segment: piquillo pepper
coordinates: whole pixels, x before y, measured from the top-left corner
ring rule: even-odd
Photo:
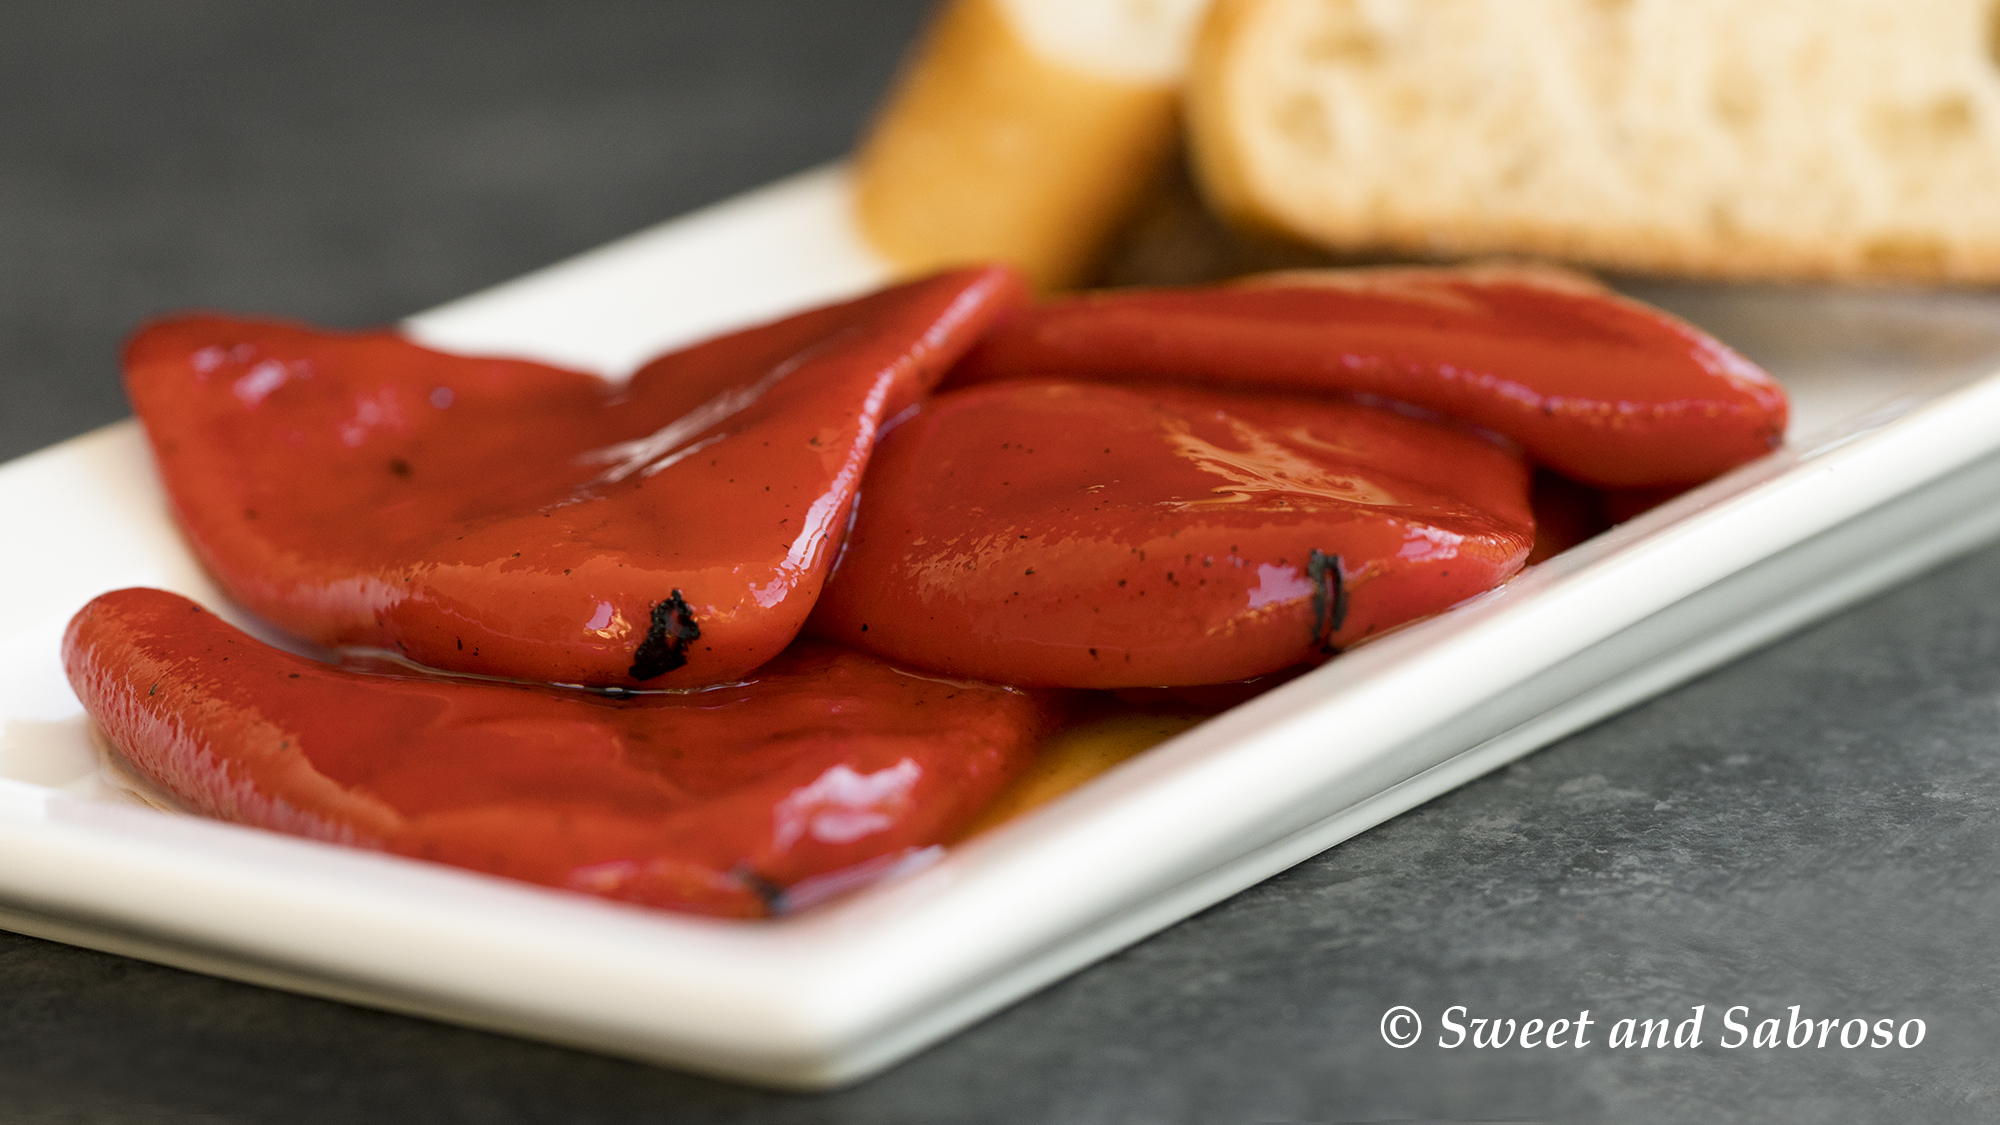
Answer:
[[[1018,276],[998,267],[947,273],[708,342],[655,360],[622,386],[539,363],[442,355],[387,332],[345,336],[279,323],[197,317],[150,325],[128,347],[128,388],[183,530],[203,562],[234,599],[290,632],[328,645],[391,648],[424,665],[517,679],[602,686],[687,687],[731,681],[775,657],[800,629],[825,578],[882,420],[916,402],[1000,312],[1026,299]]]
[[[1029,380],[977,386],[937,397],[887,435],[870,471],[867,496],[811,625],[816,632],[894,659],[957,674],[1011,683],[1100,688],[1205,684],[1250,678],[1302,663],[1489,589],[1519,569],[1534,539],[1527,468],[1509,449],[1462,428],[1346,402],[1180,388],[1147,388]]]
[[[183,529],[207,567],[244,606],[294,633],[329,645],[380,646],[424,665],[545,685],[337,669],[263,647],[188,601],[159,591],[119,590],[87,605],[65,635],[64,664],[85,707],[138,771],[201,813],[643,904],[754,917],[803,900],[818,880],[956,839],[1095,767],[1092,747],[982,814],[1078,700],[1040,687],[1103,688],[1170,704],[1237,698],[1348,646],[1491,589],[1524,565],[1601,527],[1605,498],[1548,472],[1637,495],[1665,494],[1762,453],[1784,429],[1783,392],[1754,366],[1689,326],[1574,281],[1537,272],[1400,270],[1284,276],[1225,288],[1093,295],[1030,308],[1013,273],[982,268],[942,275],[705,343],[655,361],[622,387],[536,363],[443,356],[390,334],[336,335],[279,324],[194,317],[147,328],[129,349],[128,383]],[[960,356],[949,394],[922,397]]]
[[[1537,461],[1581,482],[1604,487],[1688,486],[1764,454],[1781,441],[1788,413],[1784,392],[1764,371],[1708,335],[1657,310],[1607,292],[1585,279],[1545,269],[1494,267],[1483,269],[1384,269],[1282,272],[1227,286],[1105,292],[1058,299],[1016,314],[990,334],[947,381],[952,386],[1023,377],[1226,385],[1296,393],[1335,392],[1411,404],[1488,428],[1515,440]]]
[[[741,685],[621,698],[503,683],[358,674],[284,653],[254,640],[184,598],[157,590],[127,589],[92,600],[70,623],[62,653],[70,681],[103,731],[137,769],[190,808],[218,818],[411,856],[636,903],[733,916],[758,916],[785,905],[786,890],[812,878],[948,841],[1028,762],[1056,714],[1052,700],[1018,690],[911,675],[875,658],[829,645],[802,641]]]

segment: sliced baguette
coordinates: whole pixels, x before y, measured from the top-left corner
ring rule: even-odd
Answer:
[[[1041,289],[1066,287],[1086,277],[1108,238],[1153,178],[1173,146],[1188,41],[1206,0],[951,0],[935,20],[855,156],[855,200],[859,226],[878,251],[909,272],[972,261],[1003,260],[1018,264]]]
[[[1446,257],[1499,253],[1549,256],[1615,270],[1745,279],[1903,279],[1966,282],[2000,281],[2000,4],[1993,0],[1265,0],[1218,0],[1197,42],[1187,93],[1192,148],[1205,195],[1236,223],[1343,251]]]

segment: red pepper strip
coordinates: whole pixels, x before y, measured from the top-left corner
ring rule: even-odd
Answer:
[[[1702,481],[1769,451],[1781,441],[1788,413],[1784,392],[1769,375],[1709,335],[1656,310],[1554,271],[1496,267],[1480,269],[1393,269],[1281,273],[1222,287],[1098,293],[1059,299],[1014,316],[988,337],[948,379],[948,386],[1019,377],[1230,384],[1291,392],[1332,391],[1394,399],[1487,427],[1518,442],[1535,460],[1575,479],[1601,486],[1685,485]]]
[[[338,335],[280,323],[197,317],[151,325],[128,347],[128,386],[185,533],[208,568],[237,601],[286,630],[325,644],[391,647],[425,665],[518,679],[609,686],[688,687],[730,681],[778,654],[799,630],[822,584],[881,421],[916,401],[1001,311],[1026,299],[1018,275],[998,267],[951,272],[708,342],[654,361],[619,388],[586,374],[526,362],[439,354],[389,333]]]
[[[1028,761],[1053,716],[1049,702],[1016,690],[916,677],[863,654],[805,641],[766,666],[753,682],[689,693],[646,693],[624,698],[492,682],[366,675],[320,664],[267,647],[175,594],[130,588],[98,597],[73,618],[64,641],[64,667],[91,716],[137,770],[196,811],[225,819],[649,905],[751,917],[783,904],[781,890],[805,878],[948,840]]]
[[[1512,453],[1474,433],[1393,412],[1335,401],[1197,390],[1026,381],[982,386],[939,396],[885,437],[842,557],[811,625],[819,634],[920,666],[1009,683],[1101,688],[1218,683],[1270,674],[1449,606],[1500,583],[1520,567],[1533,539],[1528,470]]]

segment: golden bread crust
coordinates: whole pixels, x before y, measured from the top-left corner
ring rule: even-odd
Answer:
[[[1176,132],[1178,91],[1171,85],[1099,76],[1035,54],[994,0],[952,0],[929,29],[855,158],[856,218],[869,242],[906,272],[918,272],[966,262],[1001,260],[1019,265],[1039,289],[1073,286],[1087,276],[1109,236],[1155,176],[1170,149]]]

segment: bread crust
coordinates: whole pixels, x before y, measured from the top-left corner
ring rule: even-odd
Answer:
[[[1100,76],[1036,54],[995,0],[952,0],[924,36],[854,160],[855,207],[859,226],[872,245],[900,268],[913,273],[969,261],[1012,261],[1042,290],[1068,287],[1084,280],[1117,225],[1158,172],[1177,132],[1178,92],[1174,85]]]
[[[1242,229],[1299,238],[1342,254],[1447,259],[1495,254],[1551,257],[1613,271],[1730,280],[2000,282],[2000,209],[1985,206],[1977,189],[1963,189],[1967,205],[1952,208],[1916,191],[1924,205],[1903,202],[1896,185],[1923,181],[1932,163],[1967,183],[1990,163],[2000,178],[2000,47],[1989,41],[2000,28],[1989,15],[1971,43],[1962,2],[1939,0],[1925,10],[1938,27],[1924,43],[1949,42],[1959,54],[1936,65],[1951,77],[1893,75],[1871,79],[1932,120],[1889,121],[1896,104],[1804,107],[1820,117],[1825,137],[1794,137],[1798,152],[1773,150],[1770,131],[1741,130],[1741,166],[1716,160],[1673,188],[1704,192],[1705,215],[1662,188],[1650,198],[1640,159],[1620,167],[1610,158],[1655,144],[1644,158],[1664,161],[1672,151],[1657,123],[1587,115],[1599,105],[1581,101],[1582,125],[1569,137],[1580,144],[1610,136],[1600,162],[1544,160],[1595,182],[1548,178],[1550,206],[1501,205],[1506,185],[1475,179],[1500,162],[1490,153],[1467,153],[1469,173],[1457,194],[1398,190],[1398,183],[1429,187],[1425,169],[1357,159],[1336,129],[1380,108],[1354,92],[1392,104],[1391,81],[1412,84],[1400,43],[1372,46],[1387,58],[1354,62],[1327,41],[1370,34],[1360,10],[1400,17],[1425,14],[1413,0],[1358,4],[1343,0],[1218,0],[1196,41],[1187,94],[1191,150],[1202,192],[1216,210]],[[1798,184],[1802,177],[1773,174],[1785,160],[1817,160],[1832,171],[1806,192],[1840,193],[1850,219],[1786,222],[1789,199],[1768,194],[1772,183]],[[1548,105],[1533,83],[1582,82],[1570,74],[1549,79],[1550,66],[1584,70],[1579,31],[1568,47],[1509,72],[1524,84],[1520,105]],[[1492,143],[1525,151],[1566,140],[1561,130],[1531,116]],[[1673,121],[1677,135],[1707,141],[1690,149],[1713,155],[1734,123],[1719,105],[1714,120]],[[1867,30],[1838,25],[1842,13],[1871,6],[1865,0],[1820,17],[1819,42],[1845,35],[1848,57],[1868,58]],[[1620,6],[1631,29],[1654,29],[1693,10],[1636,1]],[[1336,176],[1362,179],[1378,194],[1374,207],[1314,185]],[[1433,105],[1411,115],[1409,128],[1455,128],[1459,119]],[[1781,90],[1797,58],[1785,55],[1754,81]],[[1555,2],[1521,9],[1521,19],[1584,19]],[[1918,151],[1931,129],[1954,146],[1947,169],[1941,147]],[[1333,135],[1321,157],[1307,152],[1311,127]],[[1307,127],[1287,136],[1279,117],[1296,109]],[[1883,50],[1882,72],[1906,63],[1914,49],[1905,43],[1901,60]],[[1307,78],[1285,91],[1272,76],[1288,69]],[[1370,116],[1364,125],[1386,136],[1399,123]],[[1309,12],[1320,41],[1306,44],[1300,12]],[[1731,28],[1705,28],[1711,39],[1731,35]],[[1392,79],[1375,77],[1394,65],[1406,68]],[[1632,51],[1660,49],[1635,36]],[[1617,205],[1578,203],[1612,197]],[[1641,104],[1628,88],[1623,105]],[[1410,151],[1389,143],[1376,152]]]

